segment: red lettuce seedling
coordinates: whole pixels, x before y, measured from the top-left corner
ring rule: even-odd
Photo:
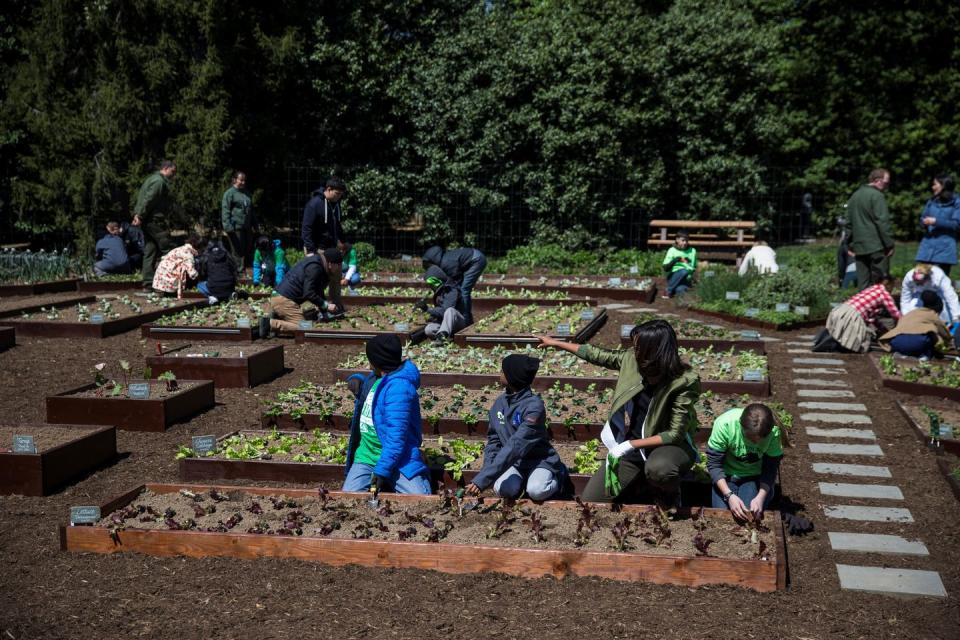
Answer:
[[[246,533],[255,534],[266,534],[269,532],[269,528],[268,523],[262,520],[257,522],[255,526],[248,529]]]
[[[180,524],[176,522],[176,520],[171,517],[165,518],[165,523],[170,530],[181,530]]]
[[[205,500],[202,494],[197,494],[186,489],[182,489],[178,492],[182,495],[196,502],[201,502]]]
[[[403,541],[407,540],[416,536],[417,532],[417,528],[410,526],[398,532],[398,538]]]
[[[428,542],[438,543],[454,528],[452,523],[447,522],[441,527],[435,527],[431,529],[427,537]]]
[[[275,510],[279,510],[283,509],[288,508],[294,509],[300,506],[297,502],[291,499],[287,498],[283,498],[283,499],[270,496],[272,497],[269,498]]]
[[[367,539],[371,538],[373,534],[372,530],[367,523],[361,522],[353,529],[352,535],[354,539]]]
[[[494,524],[489,527],[485,537],[490,538],[498,539],[504,534],[512,530],[508,527],[517,519],[512,515],[513,509],[504,509],[502,504]]]
[[[321,486],[318,491],[318,497],[320,505],[321,510],[326,510],[328,505],[329,497],[329,490]]]
[[[669,519],[666,511],[657,506],[650,506],[647,511],[649,518],[649,524],[652,528],[652,533],[647,533],[643,535],[643,540],[648,543],[659,547],[664,544],[669,544],[668,539],[671,534]]]
[[[247,510],[252,513],[256,515],[262,514],[263,510],[261,506],[258,502],[253,502]]]
[[[538,543],[543,542],[547,539],[543,534],[544,529],[545,529],[541,515],[538,511],[531,512],[528,518],[521,521],[530,528],[534,541]]]
[[[706,539],[701,530],[697,532],[693,539],[693,543],[697,551],[697,556],[709,556],[708,548],[713,541],[714,540]]]
[[[614,540],[614,549],[618,551],[625,551],[630,548],[629,537],[632,533],[632,528],[633,522],[630,516],[626,516],[623,520],[618,520],[611,529],[611,534]]]
[[[173,518],[177,515],[175,510],[171,508],[168,508],[164,511],[163,516],[165,518]]]
[[[580,547],[586,544],[593,532],[601,528],[594,521],[596,510],[588,504],[583,502],[578,495],[575,499],[579,509],[579,516],[577,526],[576,535],[574,541],[575,546]]]
[[[231,529],[240,523],[243,519],[242,514],[236,513],[228,519],[224,525],[227,529]]]
[[[203,507],[198,504],[194,504],[193,506],[195,514],[195,517],[200,518],[204,517],[206,515],[206,511]]]
[[[210,497],[216,502],[229,501],[229,497],[215,489],[211,489],[209,492]]]
[[[391,504],[388,500],[382,500],[379,507],[376,511],[380,516],[387,517],[394,513]]]

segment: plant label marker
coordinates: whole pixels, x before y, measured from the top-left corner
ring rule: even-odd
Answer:
[[[590,321],[595,318],[595,312],[591,309],[584,309],[580,314],[580,320]]]
[[[249,317],[244,318],[237,318],[236,323],[237,328],[251,328],[251,321]]]
[[[412,260],[412,256],[407,254],[402,254],[401,256],[401,260],[405,262],[411,262]]]
[[[101,519],[100,507],[96,506],[77,506],[70,508],[70,525],[73,526],[83,524],[94,524]]]
[[[143,382],[145,383],[131,383],[128,387],[128,397],[132,399],[148,399],[150,395],[150,383]]]
[[[215,450],[216,446],[216,436],[210,435],[206,435],[204,436],[196,436],[192,437],[192,447],[196,455],[201,456],[206,454]]]
[[[939,424],[939,437],[946,439],[954,439],[954,430],[952,425],[944,423]]]
[[[805,306],[795,306],[794,311],[797,315],[805,316],[809,315],[809,307]]]
[[[764,375],[762,370],[758,369],[746,369],[743,373],[742,377],[744,381],[753,382],[762,382],[764,379]]]
[[[755,307],[745,309],[744,315],[749,318],[754,318],[758,316],[760,312],[760,309]]]
[[[556,328],[556,332],[558,336],[569,337],[571,334],[571,327],[569,323],[564,323],[562,324],[558,324]]]
[[[26,435],[14,435],[12,447],[12,452],[16,454],[36,454],[37,452],[34,436]]]
[[[626,338],[630,337],[630,335],[635,325],[625,324],[620,325],[620,334],[621,338]]]
[[[97,313],[95,314],[91,314],[88,321],[92,324],[104,324],[104,317],[102,313]]]
[[[396,332],[403,333],[407,332],[411,329],[409,323],[396,323],[392,326]]]
[[[741,338],[745,340],[759,340],[761,336],[758,331],[750,330],[741,331]]]
[[[775,310],[777,312],[790,312],[790,303],[776,303]]]
[[[620,286],[621,284],[621,278],[617,277],[612,277],[608,279],[608,285],[611,286]]]
[[[634,265],[629,268],[629,273],[633,275],[633,274],[637,274],[639,273],[639,269],[637,265]]]
[[[626,280],[625,285],[629,287],[636,287],[638,283],[639,282],[635,279],[630,279]]]
[[[704,277],[714,277],[715,275],[715,271],[713,270],[709,270],[704,272]]]
[[[309,320],[301,320],[298,325],[301,330],[309,330],[313,328],[313,322]]]
[[[725,295],[725,299],[729,301],[736,301],[740,300],[740,291],[727,291]]]

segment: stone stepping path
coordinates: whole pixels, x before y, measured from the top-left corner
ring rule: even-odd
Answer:
[[[836,564],[841,588],[845,589],[875,593],[939,597],[946,597],[947,593],[938,572],[893,568],[856,566]]]
[[[616,310],[627,309],[632,306],[628,304],[618,303],[614,303],[610,304],[603,305],[609,310]]]
[[[801,421],[842,425],[871,425],[872,421],[865,404],[858,402],[846,378],[829,377],[846,375],[845,361],[833,358],[792,357],[793,374],[805,376],[794,378],[799,410],[809,410],[799,415]],[[887,594],[943,597],[947,594],[938,572],[873,566],[858,566],[836,563],[841,589]],[[910,556],[928,556],[929,552],[923,542],[892,535],[830,531],[828,535],[833,551]],[[877,436],[873,429],[827,428],[805,425],[806,435],[811,438],[830,439],[873,440],[872,444],[852,444],[829,442],[807,442],[811,454],[850,457],[884,457],[883,451],[876,442]],[[825,516],[835,522],[847,520],[866,522],[911,524],[915,521],[909,510],[901,507],[824,504],[823,511]],[[904,501],[905,497],[901,489],[893,484],[866,484],[862,482],[819,482],[817,487],[824,498],[843,498],[870,501]],[[818,474],[867,479],[892,479],[889,467],[846,463],[813,462],[813,471]],[[806,349],[788,349],[787,353],[803,353]],[[787,346],[807,346],[795,341],[788,341]]]
[[[853,392],[848,390],[808,389],[800,389],[796,390],[798,397],[813,398],[853,398],[855,397]]]
[[[825,365],[841,366],[845,364],[845,361],[833,358],[793,358],[792,361],[795,364]]]
[[[879,445],[822,443],[818,442],[810,442],[808,446],[812,454],[833,455],[871,456],[878,457],[884,455]]]
[[[838,475],[846,475],[860,477],[885,478],[891,478],[892,474],[887,467],[866,465],[835,463],[814,463],[813,466],[814,473]]]
[[[813,334],[804,334],[796,336],[797,339],[802,340],[807,340],[811,341],[815,339],[817,335]]]
[[[890,485],[872,485],[844,483],[831,483],[819,482],[819,491],[824,495],[854,498],[873,499],[903,500],[904,496],[898,487]]]
[[[804,413],[800,415],[800,419],[804,421],[815,422],[822,422],[838,424],[872,424],[872,420],[869,416],[861,414],[831,413],[826,413],[813,412],[809,413]]]
[[[855,439],[872,440],[876,440],[876,434],[871,430],[845,429],[842,428],[828,429],[813,427],[806,427],[806,434],[812,437],[826,437]]]
[[[784,344],[791,346],[795,346],[806,347],[809,349],[811,345],[809,341],[788,341]]]
[[[787,349],[787,353],[793,354],[814,353],[810,347],[805,348],[795,348]]]
[[[849,383],[844,380],[830,380],[806,378],[795,378],[792,382],[796,385],[814,386],[823,387],[850,387]]]
[[[797,404],[800,408],[835,411],[867,411],[866,405],[859,403],[827,402],[802,401]]]
[[[837,505],[835,506],[824,506],[825,516],[832,518],[871,522],[889,522],[910,523],[914,522],[912,515],[908,509],[896,507],[873,507],[854,505]]]
[[[892,535],[834,532],[828,532],[828,536],[833,549],[837,551],[859,552],[889,554],[927,556],[929,552],[924,544],[917,540],[908,540],[903,537]]]

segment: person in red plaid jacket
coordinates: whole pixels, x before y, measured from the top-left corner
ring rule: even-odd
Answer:
[[[845,349],[854,352],[864,353],[869,351],[871,341],[876,339],[878,329],[887,329],[879,325],[879,317],[884,308],[895,321],[900,318],[901,314],[891,293],[895,281],[890,274],[884,274],[880,283],[870,286],[853,296],[830,312],[826,322],[826,328],[830,336]]]

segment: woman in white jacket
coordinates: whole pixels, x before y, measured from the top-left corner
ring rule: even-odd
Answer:
[[[949,325],[956,322],[960,322],[960,302],[956,291],[949,277],[937,266],[925,263],[919,263],[906,274],[902,282],[900,303],[901,313],[906,314],[922,306],[921,295],[923,291],[928,290],[936,292],[943,302],[943,309],[940,315],[945,324]]]
[[[775,251],[763,241],[758,241],[747,253],[742,260],[738,272],[740,276],[746,275],[751,268],[760,274],[765,274],[769,273],[774,274],[779,271],[779,265],[777,264]]]

